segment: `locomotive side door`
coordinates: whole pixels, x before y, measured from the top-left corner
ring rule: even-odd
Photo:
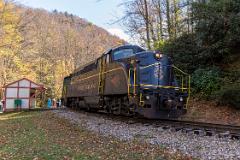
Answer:
[[[99,81],[98,92],[100,96],[103,95],[104,95],[104,88],[106,76],[106,71],[107,65],[110,61],[110,55],[108,54],[104,54],[103,56],[98,59],[99,75]]]
[[[98,94],[100,99],[99,98],[99,103],[100,107],[103,107],[104,105],[104,90],[105,88],[106,74],[107,65],[110,61],[110,56],[109,54],[105,54],[98,59],[99,76]]]

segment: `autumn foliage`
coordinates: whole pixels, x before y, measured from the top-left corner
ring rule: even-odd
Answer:
[[[66,12],[64,13],[56,11],[50,12],[40,9],[34,9],[21,6],[16,6],[15,4],[2,0],[0,0],[0,69],[0,86],[20,78],[26,77],[44,85],[48,88],[47,92],[49,97],[60,97],[63,78],[70,73],[77,67],[86,63],[96,58],[106,50],[114,46],[124,43],[123,40],[111,35],[103,29],[98,27],[91,23],[85,20]]]

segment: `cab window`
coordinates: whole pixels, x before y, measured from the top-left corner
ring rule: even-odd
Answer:
[[[134,55],[134,53],[133,49],[120,49],[122,50],[115,51],[113,54],[114,60],[117,60],[126,58],[130,57]]]

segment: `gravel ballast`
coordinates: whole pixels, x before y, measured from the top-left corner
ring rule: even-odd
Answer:
[[[88,130],[98,133],[104,136],[113,136],[119,139],[124,141],[135,140],[143,141],[155,145],[159,145],[168,148],[174,152],[179,151],[183,154],[193,157],[193,158],[217,160],[224,159],[240,159],[240,140],[233,140],[226,138],[219,138],[216,136],[204,136],[196,135],[189,133],[183,133],[180,131],[171,131],[171,128],[166,130],[161,127],[162,126],[157,127],[152,125],[144,125],[140,123],[127,123],[119,120],[113,120],[104,116],[97,116],[93,114],[89,113],[79,112],[75,112],[67,109],[65,110],[57,110],[53,111],[56,116],[69,120],[71,123],[82,126]]]

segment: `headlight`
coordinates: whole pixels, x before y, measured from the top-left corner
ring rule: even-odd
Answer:
[[[183,101],[183,97],[180,97],[179,101],[180,100],[181,103]]]
[[[163,57],[163,54],[159,53],[156,53],[155,56],[156,59],[159,60]]]
[[[146,100],[149,100],[150,98],[150,96],[146,96]]]

